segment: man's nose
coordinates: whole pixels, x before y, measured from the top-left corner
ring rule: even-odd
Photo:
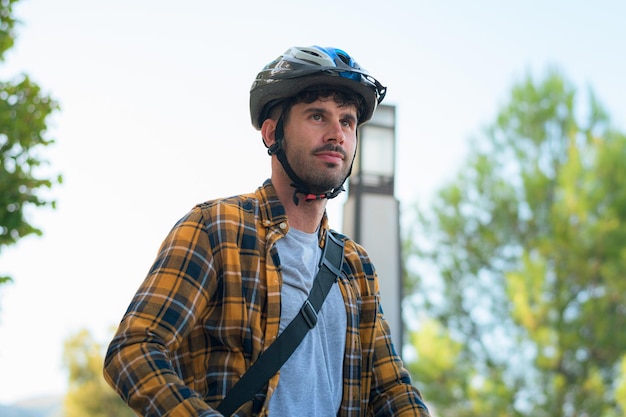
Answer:
[[[342,122],[338,120],[332,122],[329,126],[328,133],[327,131],[326,141],[334,141],[342,144],[345,140],[345,134]]]

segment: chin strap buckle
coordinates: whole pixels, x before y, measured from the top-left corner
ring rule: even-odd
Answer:
[[[321,194],[314,194],[310,193],[305,195],[305,201],[311,201],[320,200],[328,197],[327,193]]]

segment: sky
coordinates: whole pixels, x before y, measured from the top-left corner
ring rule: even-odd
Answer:
[[[64,182],[46,194],[57,200],[58,209],[29,210],[29,220],[45,233],[42,237],[30,236],[0,253],[0,272],[14,277],[14,283],[0,287],[0,403],[9,404],[32,397],[63,394],[67,386],[67,375],[62,365],[63,341],[84,328],[105,346],[152,261],[160,244],[172,225],[197,202],[252,191],[269,176],[269,158],[248,116],[248,93],[253,80],[261,68],[292,46],[327,45],[343,49],[389,89],[384,103],[396,106],[396,197],[404,214],[414,204],[425,205],[440,186],[453,179],[466,154],[470,139],[495,120],[498,109],[507,102],[511,87],[529,74],[539,80],[549,67],[557,67],[580,92],[581,107],[590,88],[611,116],[615,128],[626,131],[626,3],[618,0],[436,1],[414,0],[321,0],[310,2],[244,0],[217,2],[194,0],[111,0],[104,2],[77,0],[20,0],[13,14],[21,21],[15,46],[0,64],[0,81],[10,81],[25,73],[60,104],[60,110],[50,118],[47,136],[57,141],[40,152],[49,162],[46,173],[63,175]],[[330,225],[340,231],[345,195],[329,202]]]

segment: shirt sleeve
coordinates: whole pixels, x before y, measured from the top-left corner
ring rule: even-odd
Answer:
[[[104,378],[136,413],[143,416],[220,416],[218,412],[210,409],[200,396],[186,385],[175,371],[169,352],[176,350],[199,318],[215,288],[215,275],[208,238],[198,212],[192,212],[177,223],[165,239],[147,276],[135,294],[106,353],[104,364]]]
[[[393,344],[389,325],[385,319],[381,305],[378,277],[375,268],[363,248],[357,245],[358,258],[365,283],[361,293],[360,312],[361,319],[360,332],[364,360],[363,381],[370,381],[368,408],[372,415],[378,417],[406,417],[410,416],[429,417],[429,412],[418,389],[412,385],[410,375],[396,351]]]
[[[370,404],[375,416],[404,417],[412,416],[429,417],[429,412],[418,389],[412,385],[410,375],[395,351],[390,334],[388,325],[379,308],[376,314],[373,364],[372,369],[372,385],[370,393]]]

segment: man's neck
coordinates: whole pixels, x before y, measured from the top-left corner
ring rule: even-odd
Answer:
[[[307,233],[312,233],[317,230],[321,222],[324,213],[326,202],[321,200],[307,202],[302,199],[297,207],[290,199],[290,207],[285,207],[287,217],[289,222],[289,226]]]
[[[305,196],[301,194],[297,194],[299,201],[297,206],[294,201],[294,189],[292,186],[280,181],[273,182],[273,184],[279,199],[284,207],[289,223],[290,227],[309,233],[313,233],[318,229],[324,214],[327,202],[327,199],[322,199],[310,201],[305,201]]]

